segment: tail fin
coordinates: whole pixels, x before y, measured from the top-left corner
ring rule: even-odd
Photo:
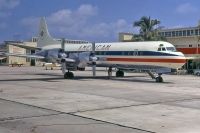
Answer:
[[[45,18],[43,16],[40,21],[39,28],[39,34],[37,44],[38,47],[42,47],[48,45],[54,44],[58,44],[59,42],[52,38],[49,33],[48,30]]]

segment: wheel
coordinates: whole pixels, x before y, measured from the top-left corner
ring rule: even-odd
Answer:
[[[64,74],[64,78],[67,79],[73,79],[74,78],[74,74],[71,72],[67,72]]]
[[[116,73],[116,77],[124,77],[124,72],[120,70],[119,69]]]
[[[159,77],[156,77],[156,82],[160,82],[158,83],[163,82],[163,78],[161,76],[157,76]]]
[[[198,72],[194,75],[199,76],[200,76],[200,73]]]

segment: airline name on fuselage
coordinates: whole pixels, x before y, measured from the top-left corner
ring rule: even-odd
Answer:
[[[100,44],[95,46],[95,50],[99,51],[103,51],[108,50],[110,49],[111,45],[107,44]],[[92,49],[92,45],[82,45],[77,49],[80,51],[91,51]]]

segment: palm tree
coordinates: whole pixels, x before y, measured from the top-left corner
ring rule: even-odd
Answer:
[[[133,23],[133,26],[136,27],[140,27],[140,34],[139,34],[143,39],[144,41],[149,40],[158,40],[160,39],[157,39],[161,37],[159,36],[157,28],[154,27],[159,24],[160,24],[160,21],[156,19],[154,19],[154,20],[149,17],[143,16],[140,20]]]

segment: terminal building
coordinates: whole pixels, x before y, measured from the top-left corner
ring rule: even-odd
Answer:
[[[13,44],[17,44],[22,45],[33,47],[37,47],[37,39],[35,38],[33,38],[29,41],[24,41],[26,42],[18,41],[5,41],[3,42],[5,43],[1,44],[0,51],[7,53],[22,54],[32,54],[36,52],[33,50],[29,50],[19,47],[13,45]],[[28,66],[35,66],[36,64],[36,60],[34,59],[27,58],[23,57],[11,56],[8,56],[4,57],[0,57],[3,59],[0,61],[1,65],[21,64]]]
[[[184,67],[185,69],[190,70],[196,69],[200,69],[200,24],[199,26],[193,27],[175,28],[170,29],[166,29],[160,30],[159,34],[167,39],[167,41],[171,43],[176,47],[177,51],[179,51],[183,53],[187,58],[187,62]]]

